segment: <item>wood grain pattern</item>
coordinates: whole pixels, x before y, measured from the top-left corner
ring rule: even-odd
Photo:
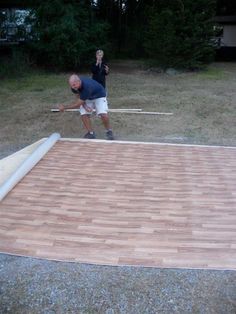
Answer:
[[[59,141],[28,175],[18,184],[0,204],[0,252],[52,259],[112,265],[137,265],[161,267],[230,269],[236,269],[236,148],[148,144],[87,141],[76,142]]]

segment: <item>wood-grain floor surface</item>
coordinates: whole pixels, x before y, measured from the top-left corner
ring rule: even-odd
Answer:
[[[132,143],[100,142],[87,140],[74,142],[68,141],[59,141],[35,167],[8,195],[0,204],[0,252],[51,259],[111,265],[138,265],[160,267],[236,269],[236,148]]]

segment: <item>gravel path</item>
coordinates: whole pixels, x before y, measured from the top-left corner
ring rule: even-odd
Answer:
[[[58,262],[0,254],[0,313],[25,314],[43,313],[47,314],[60,313],[103,313],[107,314],[122,313],[134,314],[155,313],[220,313],[236,313],[236,271],[185,270],[130,267],[118,267],[98,266],[75,263]]]

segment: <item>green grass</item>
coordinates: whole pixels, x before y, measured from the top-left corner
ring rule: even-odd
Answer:
[[[48,90],[55,87],[55,86],[59,87],[64,88],[66,83],[64,79],[64,76],[60,75],[51,74],[36,72],[35,73],[31,73],[24,77],[18,78],[12,78],[4,80],[2,80],[2,85],[1,83],[2,88],[11,90],[13,92],[14,90],[21,91],[39,91],[37,92]]]
[[[224,79],[224,78],[226,75],[225,71],[223,69],[211,66],[210,66],[205,69],[201,71],[197,74],[197,78],[211,80],[219,80]]]
[[[126,62],[119,61],[110,64],[111,72],[107,79],[108,95],[108,100],[111,108],[142,108],[146,111],[173,112],[173,116],[153,116],[118,114],[111,114],[111,123],[116,137],[120,140],[151,141],[173,141],[182,142],[174,138],[182,138],[185,143],[224,145],[235,146],[236,133],[235,124],[235,114],[236,110],[235,103],[236,92],[234,87],[236,83],[236,64],[222,63],[213,64],[204,71],[188,73],[174,76],[142,70],[140,70],[140,64],[135,64],[134,60]],[[0,157],[17,148],[22,147],[49,135],[54,132],[59,132],[62,137],[82,137],[85,132],[79,114],[64,113],[52,114],[50,109],[55,108],[61,103],[68,104],[74,101],[75,97],[71,92],[68,83],[69,73],[49,73],[35,70],[20,77],[2,78],[0,88],[0,132],[1,136],[0,149]],[[104,129],[99,118],[93,117],[92,122],[98,138],[104,138]],[[90,76],[89,72],[84,75]]]

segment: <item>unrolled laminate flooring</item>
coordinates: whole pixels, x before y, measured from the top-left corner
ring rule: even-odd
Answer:
[[[109,265],[137,265],[157,267],[231,269],[236,269],[236,148],[174,145],[151,143],[105,142],[89,140],[74,141],[60,140],[5,198],[0,204],[0,251],[5,253],[51,259]]]

